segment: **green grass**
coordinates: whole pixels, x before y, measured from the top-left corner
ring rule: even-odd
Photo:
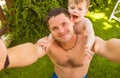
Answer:
[[[94,29],[95,31],[95,35],[100,37],[106,40],[110,39],[111,38],[120,38],[120,22],[113,20],[112,20],[109,22],[108,20],[113,9],[115,2],[114,4],[109,6],[110,7],[105,7],[105,8],[101,10],[96,8],[94,12],[89,12],[87,16],[89,18],[90,18],[93,24]],[[54,71],[53,65],[50,60],[46,55],[44,58],[40,59],[35,63],[29,66],[20,68],[12,68],[4,70],[1,72],[0,73],[0,78],[51,78],[52,74]],[[120,76],[120,64],[112,62],[98,55],[95,55],[93,58],[92,62],[91,62],[89,70],[88,75],[89,78],[119,78]]]
[[[87,18],[90,18],[93,24],[94,29],[95,33],[95,35],[100,37],[104,39],[105,40],[107,40],[111,38],[120,38],[120,22],[117,21],[113,19],[110,21],[108,21],[111,13],[114,7],[115,2],[114,4],[108,7],[106,7],[102,10],[97,9],[93,12],[89,12],[87,16],[89,17]],[[90,65],[89,71],[88,73],[88,77],[91,78],[120,78],[120,63],[118,64],[119,63],[114,63],[106,59],[105,58],[98,55],[95,55]],[[118,16],[119,17],[120,17],[120,13],[116,15]]]
[[[51,78],[54,71],[53,65],[52,64],[48,57],[49,56],[46,56],[42,58],[35,63],[29,66],[18,68],[12,68],[6,69],[1,72],[0,73],[0,78]]]

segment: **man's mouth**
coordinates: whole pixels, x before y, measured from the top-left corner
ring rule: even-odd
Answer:
[[[60,36],[63,40],[66,36],[66,34],[64,34]]]

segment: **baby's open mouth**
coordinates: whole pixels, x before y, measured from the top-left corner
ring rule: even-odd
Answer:
[[[75,20],[79,17],[77,15],[72,15],[72,20]]]

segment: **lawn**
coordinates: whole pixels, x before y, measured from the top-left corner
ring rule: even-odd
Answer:
[[[111,38],[120,38],[120,22],[117,21],[113,19],[110,22],[109,19],[110,15],[113,9],[115,4],[112,5],[108,7],[103,8],[102,10],[97,9],[96,8],[94,12],[90,12],[89,11],[88,16],[91,20],[92,21],[95,33],[95,35],[100,37],[104,39],[105,40],[107,40]],[[90,78],[119,78],[120,76],[120,64],[116,63],[114,63],[100,56],[96,55],[95,55],[92,61],[89,69],[88,76]],[[120,17],[120,14],[115,15],[119,17]]]
[[[107,40],[111,38],[120,38],[120,22],[117,21],[113,19],[110,21],[108,21],[111,13],[113,9],[115,3],[108,7],[105,7],[101,10],[97,8],[93,11],[95,12],[88,12],[87,17],[92,21],[94,30],[95,31],[95,35],[100,37],[104,39],[105,40]],[[20,68],[12,68],[4,70],[1,72],[0,73],[0,78],[51,78],[52,74],[54,71],[53,65],[49,59],[48,56],[43,57],[45,58],[40,59],[35,63],[29,66],[24,67]],[[119,78],[120,76],[120,64],[112,62],[108,60],[103,57],[97,55],[96,54],[93,58],[92,62],[91,62],[89,70],[88,75],[89,78]],[[119,17],[119,14],[118,15]]]

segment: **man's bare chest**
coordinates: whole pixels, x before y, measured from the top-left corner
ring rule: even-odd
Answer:
[[[56,59],[57,63],[58,64],[62,66],[76,67],[79,67],[84,65],[85,55],[85,53],[80,53],[82,54],[78,53],[74,54],[75,53],[67,53],[63,55],[60,56],[62,57],[57,57],[57,61]]]
[[[76,44],[78,45],[74,46],[76,47],[71,50],[66,51],[63,49],[59,47],[55,47],[55,50],[54,48],[50,54],[51,59],[52,57],[53,62],[55,62],[57,64],[61,66],[74,67],[79,67],[84,65],[84,63],[86,60],[85,45]]]

